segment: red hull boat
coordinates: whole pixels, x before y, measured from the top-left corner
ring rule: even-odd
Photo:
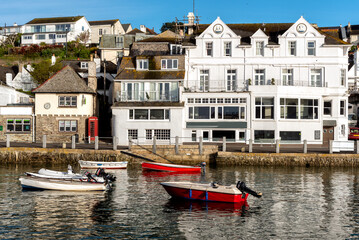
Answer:
[[[237,186],[233,185],[228,186],[220,185],[214,183],[204,184],[200,183],[184,182],[163,182],[161,184],[170,195],[175,198],[182,198],[194,200],[210,201],[217,202],[238,203],[242,203],[246,202],[249,194],[253,195],[257,197],[261,197],[262,193],[257,193],[253,191],[246,187],[244,183],[238,182]]]
[[[201,172],[201,168],[200,166],[196,166],[178,165],[174,164],[158,163],[147,162],[143,162],[142,164],[142,168],[146,170],[162,171],[169,172],[186,172],[199,173]]]

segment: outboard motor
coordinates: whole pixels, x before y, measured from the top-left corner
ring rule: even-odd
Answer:
[[[71,165],[68,165],[68,174],[73,174],[72,167]]]
[[[238,181],[237,185],[236,186],[241,192],[245,192],[254,196],[258,198],[262,197],[262,193],[260,192],[258,192],[258,193],[252,190],[246,186],[244,182]]]
[[[102,168],[98,168],[96,171],[95,175],[99,177],[103,177],[105,180],[106,181],[114,182],[116,179],[116,177],[111,174],[104,172],[106,171]]]
[[[90,182],[96,182],[98,181],[94,178],[93,178],[91,173],[90,172],[86,172],[85,174],[87,178],[87,181]]]

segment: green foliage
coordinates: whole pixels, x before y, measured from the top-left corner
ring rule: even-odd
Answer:
[[[167,22],[163,23],[161,28],[160,29],[161,32],[165,32],[167,30],[171,30],[172,32],[176,32],[176,22],[174,21],[172,22]],[[183,25],[183,23],[181,22],[177,23],[180,25]]]
[[[57,72],[62,69],[62,65],[58,60],[52,67],[51,62],[51,61],[49,58],[48,60],[44,60],[36,64],[32,64],[33,69],[34,69],[32,73],[31,73],[33,77],[37,82],[39,84],[41,84],[47,80],[51,77]]]

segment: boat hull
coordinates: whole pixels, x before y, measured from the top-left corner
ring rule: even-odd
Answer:
[[[201,167],[188,166],[184,165],[169,164],[161,163],[157,163],[143,162],[142,164],[142,168],[146,170],[160,171],[169,172],[185,172],[200,173],[201,171]]]
[[[119,162],[105,162],[87,161],[79,160],[79,163],[82,169],[96,169],[100,168],[107,169],[126,169],[127,167],[128,162],[127,161]]]
[[[22,177],[19,179],[24,190],[25,189],[50,190],[67,191],[102,191],[107,190],[107,186],[103,183],[99,183],[85,182],[75,181],[48,179],[44,179],[32,177]]]
[[[170,195],[175,198],[183,198],[185,199],[196,200],[214,202],[239,203],[245,203],[248,197],[248,193],[243,193],[236,189],[228,189],[228,187],[223,186],[216,188],[211,187],[210,184],[204,185],[206,184],[201,184],[197,185],[188,183],[181,186],[180,184],[176,183],[161,183],[161,184],[167,192]]]

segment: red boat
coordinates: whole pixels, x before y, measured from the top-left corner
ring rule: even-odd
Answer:
[[[172,164],[149,162],[143,162],[142,164],[142,168],[146,170],[162,171],[169,172],[185,172],[200,173],[202,168],[201,166],[194,166],[180,165]]]
[[[166,182],[160,183],[170,195],[175,198],[182,198],[186,199],[208,201],[221,202],[240,203],[244,203],[247,199],[249,194],[259,198],[263,195],[254,191],[246,187],[244,183],[239,181],[236,185],[225,186],[214,183],[205,184],[201,183],[183,182]]]

